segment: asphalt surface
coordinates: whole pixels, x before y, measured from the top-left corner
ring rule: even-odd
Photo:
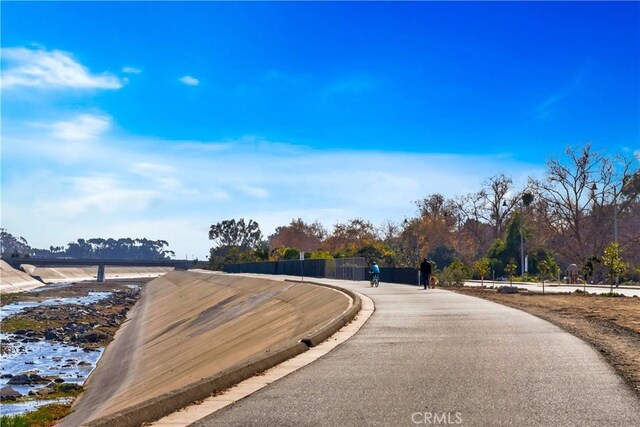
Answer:
[[[354,337],[320,359],[253,394],[193,424],[197,426],[410,426],[420,425],[509,426],[640,426],[640,401],[596,351],[584,342],[547,322],[523,312],[484,300],[442,290],[423,290],[417,287],[384,283],[373,289],[363,282],[318,280],[338,284],[370,296],[376,304],[376,312]]]

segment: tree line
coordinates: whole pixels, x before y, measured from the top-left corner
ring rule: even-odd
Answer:
[[[640,169],[640,154],[610,156],[594,150],[587,144],[578,148],[568,147],[561,159],[549,158],[543,178],[530,177],[522,187],[516,187],[511,177],[499,173],[483,181],[477,191],[449,198],[439,194],[429,194],[416,202],[416,215],[398,221],[388,220],[376,227],[366,219],[356,218],[334,224],[330,232],[318,222],[308,223],[299,218],[277,228],[274,234],[264,238],[255,220],[233,219],[211,225],[208,236],[214,243],[209,256],[209,268],[218,269],[225,263],[288,259],[298,259],[299,251],[304,251],[307,258],[329,258],[361,256],[391,267],[416,267],[423,256],[429,257],[440,270],[448,269],[449,273],[489,277],[512,276],[522,273],[525,256],[529,276],[539,278],[559,277],[571,263],[577,265],[584,280],[600,282],[614,271],[625,280],[640,280]]]
[[[3,257],[36,257],[59,258],[92,259],[120,259],[143,260],[163,260],[175,256],[174,252],[168,249],[169,243],[164,240],[152,240],[144,238],[121,238],[117,239],[109,238],[101,238],[79,239],[75,242],[71,242],[65,246],[52,246],[48,249],[39,249],[30,247],[25,237],[15,237],[5,229],[0,229],[0,252]]]

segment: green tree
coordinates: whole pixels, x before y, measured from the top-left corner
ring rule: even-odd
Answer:
[[[514,284],[513,283],[513,277],[517,269],[517,265],[512,258],[505,268],[505,272],[507,275],[510,281],[510,285]]]
[[[484,277],[488,275],[490,271],[490,259],[486,257],[483,257],[474,262],[473,267],[476,273],[480,276],[481,280],[481,285],[484,286],[483,281]]]
[[[22,254],[29,254],[31,251],[31,249],[24,237],[15,237],[4,228],[0,228],[0,255],[11,254],[12,258],[14,253],[18,253],[18,257]]]
[[[386,266],[391,266],[395,265],[396,259],[396,253],[390,246],[382,242],[378,241],[371,244],[363,246],[358,250],[357,255],[365,258],[368,264],[369,263],[374,260],[379,263]]]
[[[441,274],[444,283],[451,285],[462,286],[467,279],[471,278],[471,272],[468,266],[458,259],[443,269],[442,276]]]
[[[456,250],[452,247],[448,245],[440,245],[428,253],[428,257],[431,261],[435,262],[437,266],[447,266],[454,262],[456,258]]]
[[[267,253],[266,244],[262,239],[262,235],[258,223],[250,219],[247,223],[243,218],[237,221],[235,219],[225,220],[211,226],[209,232],[209,239],[215,242],[216,246],[211,248],[209,258],[209,268],[216,270],[220,270],[224,264],[232,263],[256,261],[264,259]]]
[[[527,253],[529,261],[528,264],[529,272],[534,275],[539,274],[540,270],[539,263],[542,261],[546,261],[550,269],[550,273],[555,272],[556,275],[559,268],[555,260],[552,253],[546,248],[538,248]]]
[[[543,260],[538,263],[538,269],[541,281],[542,281],[542,285],[543,295],[545,292],[545,280],[549,275],[551,271],[551,267],[547,261]]]
[[[509,258],[506,257],[506,253],[507,249],[506,243],[502,238],[498,238],[494,240],[487,253],[487,257],[491,260],[491,266],[497,276],[501,276],[505,274],[504,267],[508,262]]]
[[[620,247],[618,242],[613,242],[605,248],[602,263],[608,271],[608,274],[611,281],[611,292],[613,292],[613,284],[615,280],[617,286],[618,277],[626,272],[628,265],[620,256]]]
[[[333,258],[329,252],[321,250],[317,250],[317,251],[312,252],[309,257],[309,259],[331,259]]]
[[[211,226],[209,232],[209,239],[217,243],[218,246],[235,246],[241,248],[255,248],[262,240],[262,235],[258,223],[250,219],[247,223],[243,218],[237,221],[235,219],[225,220]]]
[[[286,248],[283,254],[283,258],[287,260],[295,260],[299,259],[300,255],[300,251],[294,248]]]

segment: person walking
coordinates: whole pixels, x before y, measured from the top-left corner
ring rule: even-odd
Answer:
[[[424,288],[426,290],[429,285],[430,281],[430,277],[432,272],[432,268],[431,264],[427,258],[424,258],[423,262],[420,265],[421,281]]]

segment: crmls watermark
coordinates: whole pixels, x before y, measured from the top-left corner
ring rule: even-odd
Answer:
[[[461,412],[431,412],[427,411],[425,412],[415,412],[411,415],[411,419],[413,424],[420,425],[420,424],[427,425],[458,425],[463,423],[462,414]]]

